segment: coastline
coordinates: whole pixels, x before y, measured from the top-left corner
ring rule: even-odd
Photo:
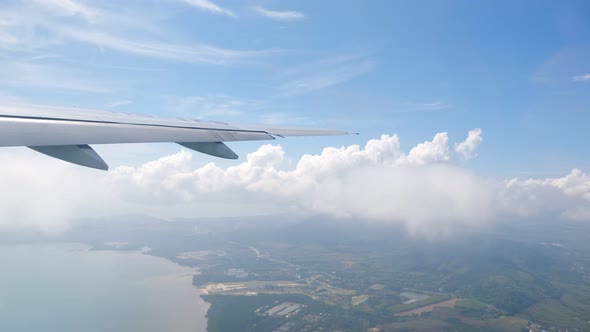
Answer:
[[[197,299],[200,299],[205,305],[203,306],[199,305],[200,308],[205,308],[199,314],[203,317],[203,321],[205,322],[204,326],[196,326],[194,331],[204,332],[208,332],[209,315],[209,311],[212,305],[212,304],[205,299],[203,295],[208,295],[207,290],[201,288],[193,283],[193,276],[201,274],[197,267],[183,265],[171,259],[164,256],[155,255],[151,253],[151,248],[133,249],[125,249],[124,246],[111,248],[97,248],[89,244],[83,243],[73,243],[79,245],[88,246],[80,250],[89,251],[108,251],[120,254],[144,255],[163,260],[169,263],[171,263],[183,269],[187,269],[187,273],[173,274],[168,276],[160,277],[160,280],[164,280],[170,278],[172,282],[182,280],[183,283],[188,282],[197,295]],[[182,279],[188,279],[186,281]]]
[[[178,266],[184,269],[189,269],[190,272],[168,276],[178,279],[187,279],[187,280],[191,287],[195,292],[197,296],[205,305],[205,310],[200,313],[204,319],[204,326],[197,326],[194,331],[208,332],[209,315],[209,311],[212,305],[212,304],[205,299],[203,295],[208,295],[208,293],[205,289],[201,288],[193,283],[193,276],[197,275],[201,273],[198,269],[198,267],[188,266],[183,265],[175,261],[163,256],[154,255],[149,252],[152,250],[145,250],[141,249],[137,250],[127,250],[107,249],[103,249],[122,253],[132,253],[144,255],[162,259],[173,264]],[[104,250],[102,249],[96,249],[99,250]],[[202,306],[198,306],[201,308]]]
[[[141,255],[138,251],[95,249],[86,243],[78,241],[45,241],[41,243],[23,243],[3,245],[0,256],[5,271],[0,281],[0,289],[3,293],[3,309],[0,313],[0,331],[21,330],[85,331],[94,332],[109,330],[132,331],[154,331],[170,330],[187,332],[207,331],[209,303],[202,298],[203,292],[192,284],[194,270],[159,256]]]

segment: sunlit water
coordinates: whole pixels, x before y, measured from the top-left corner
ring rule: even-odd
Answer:
[[[22,245],[0,246],[0,331],[143,331],[205,331],[208,304],[200,298],[197,289],[191,285],[190,270],[163,259],[137,253],[128,253],[112,251],[87,251],[85,246],[74,244],[45,244],[41,245]]]

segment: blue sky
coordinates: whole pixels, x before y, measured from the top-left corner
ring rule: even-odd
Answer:
[[[0,3],[0,97],[2,101],[69,106],[169,116],[188,116],[238,123],[266,123],[275,125],[337,128],[361,132],[361,136],[280,140],[289,157],[295,160],[303,153],[319,153],[323,147],[362,144],[383,134],[397,133],[405,150],[430,139],[438,132],[448,132],[451,142],[463,141],[468,130],[482,127],[484,140],[469,168],[491,177],[562,176],[574,167],[590,171],[590,146],[587,142],[590,119],[590,5],[587,1],[285,1],[162,0],[121,2],[64,0],[8,1]],[[173,145],[158,145],[144,154],[129,153],[137,164],[179,149]],[[235,143],[231,146],[242,155],[255,150],[261,143]]]

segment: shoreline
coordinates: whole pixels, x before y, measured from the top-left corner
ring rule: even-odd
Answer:
[[[184,266],[164,257],[153,255],[137,255],[145,253],[137,251],[95,247],[80,241],[38,241],[23,243],[2,245],[1,257],[6,270],[1,287],[8,300],[12,297],[19,299],[15,305],[4,308],[0,322],[0,330],[11,330],[23,322],[32,330],[42,326],[49,329],[73,331],[78,330],[99,331],[103,330],[154,331],[168,330],[185,331],[207,331],[209,322],[208,315],[211,304],[204,299],[205,293],[193,284],[194,268]],[[42,303],[55,303],[52,314],[48,315]]]
[[[201,273],[198,269],[198,267],[192,267],[183,265],[166,257],[150,254],[150,251],[136,250],[128,250],[106,249],[96,249],[98,250],[113,251],[123,253],[128,252],[132,252],[138,254],[149,256],[165,260],[178,266],[182,268],[190,269],[193,271],[177,275],[171,275],[171,277],[176,277],[181,279],[185,277],[189,279],[190,285],[196,293],[199,299],[201,299],[206,306],[206,309],[203,317],[205,322],[205,329],[203,332],[208,332],[209,316],[209,311],[213,303],[207,302],[202,295],[208,295],[207,291],[194,284],[193,283],[193,277]]]
[[[177,266],[182,268],[192,270],[189,272],[169,275],[163,278],[170,277],[182,279],[185,278],[189,279],[191,288],[195,291],[198,297],[207,306],[203,316],[205,323],[205,327],[204,332],[208,332],[209,315],[209,311],[212,305],[210,302],[206,301],[202,295],[208,295],[208,292],[193,283],[193,277],[201,273],[197,267],[183,265],[166,257],[157,255],[151,254],[151,250],[139,249],[125,249],[120,247],[112,248],[96,248],[89,244],[77,242],[70,242],[73,244],[89,246],[81,251],[107,251],[114,252],[118,254],[134,254],[144,255],[164,260]]]

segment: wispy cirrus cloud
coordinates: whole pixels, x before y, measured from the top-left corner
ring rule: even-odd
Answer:
[[[587,74],[579,75],[573,77],[573,81],[576,82],[590,82],[590,73]]]
[[[44,88],[92,93],[104,93],[110,90],[109,86],[113,86],[114,82],[103,82],[95,77],[92,77],[75,69],[49,65],[33,63],[25,61],[5,61],[0,64],[0,71],[4,74],[0,81],[0,86],[4,86],[22,88]]]
[[[259,123],[269,125],[285,125],[310,126],[317,125],[316,121],[298,110],[289,103],[284,104],[271,99],[265,99],[247,98],[221,94],[176,96],[169,95],[161,96],[165,100],[163,108],[174,110],[176,115],[181,117],[211,119],[212,118],[221,119],[237,123]]]
[[[80,42],[95,46],[102,50],[108,49],[130,55],[180,62],[218,65],[222,64],[252,62],[258,58],[280,53],[277,49],[248,50],[225,48],[196,41],[181,41],[172,31],[167,29],[165,24],[153,24],[159,19],[166,19],[165,13],[160,16],[148,10],[144,13],[141,9],[133,11],[133,17],[129,19],[130,9],[126,7],[119,8],[117,5],[100,3],[93,7],[75,0],[37,0],[37,6],[26,2],[16,2],[13,6],[0,7],[0,51],[15,52],[28,56],[50,51],[55,47],[59,47],[75,42]],[[207,1],[189,0],[192,5],[226,13],[223,8]],[[65,19],[64,16],[80,17],[84,20]]]
[[[317,125],[317,120],[312,117],[302,114],[290,112],[272,112],[270,113],[261,114],[258,118],[257,122],[259,122],[262,124],[276,126],[295,126],[293,125],[302,126],[306,126],[311,127]]]
[[[447,109],[451,106],[450,105],[443,101],[435,101],[437,102],[423,103],[415,103],[414,105],[416,109],[421,110],[442,110]]]
[[[126,53],[143,56],[189,63],[226,64],[233,62],[251,61],[262,56],[267,56],[279,53],[279,50],[238,50],[221,48],[205,44],[178,44],[153,41],[140,41],[133,39],[101,32],[87,31],[70,28],[60,28],[61,34],[75,40]]]
[[[116,108],[122,106],[129,105],[133,103],[131,100],[117,100],[110,102],[107,106],[107,108],[111,109],[112,108]]]
[[[261,102],[256,100],[249,100],[226,95],[204,95],[200,96],[194,95],[195,96],[170,97],[171,101],[172,107],[183,116],[196,117],[209,117],[213,116],[224,117],[237,117],[249,112],[254,109],[261,106]]]
[[[59,16],[79,16],[90,22],[94,22],[100,14],[100,10],[98,9],[73,0],[35,0],[33,1],[55,12]]]
[[[304,65],[299,69],[291,70],[291,72],[301,76],[282,85],[279,89],[282,94],[287,96],[298,95],[320,90],[349,81],[355,78],[372,72],[377,67],[377,63],[373,58],[352,56],[348,57],[344,56],[328,60],[319,61],[311,65]]]
[[[184,0],[184,2],[193,7],[216,14],[225,15],[233,17],[237,17],[235,13],[228,9],[222,7],[208,0]]]
[[[280,11],[272,10],[265,8],[261,6],[254,6],[254,10],[260,14],[268,18],[275,20],[283,21],[296,20],[301,20],[305,18],[305,16],[303,13],[295,11]]]
[[[403,112],[407,112],[430,111],[440,111],[449,109],[452,106],[445,101],[439,100],[438,101],[426,102],[414,102],[410,101],[398,102],[394,102],[394,106],[399,109]]]
[[[583,44],[577,44],[564,47],[560,49],[545,60],[537,69],[534,73],[532,79],[537,82],[550,85],[577,82],[585,82],[590,81],[590,74],[588,71],[588,64],[587,60],[590,56],[590,46]]]

